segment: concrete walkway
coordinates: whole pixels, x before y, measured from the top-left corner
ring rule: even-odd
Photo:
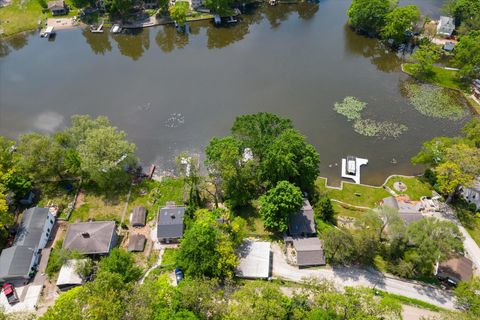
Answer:
[[[455,309],[453,295],[448,291],[441,290],[433,286],[428,285],[387,276],[381,273],[353,267],[349,268],[344,267],[340,268],[331,268],[327,267],[318,269],[299,269],[286,263],[286,259],[278,244],[272,243],[273,261],[273,268],[272,273],[273,277],[298,282],[311,278],[324,279],[330,281],[341,287],[350,286],[359,286],[375,288],[394,294],[400,295],[419,300],[447,309]]]
[[[162,261],[163,254],[166,248],[162,247],[159,252],[159,254],[158,258],[156,262],[152,267],[148,269],[144,275],[139,281],[140,284],[143,284],[145,280],[150,273],[151,272],[156,268],[160,266]]]

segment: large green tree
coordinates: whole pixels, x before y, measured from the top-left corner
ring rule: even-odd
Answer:
[[[266,194],[259,198],[260,206],[259,212],[263,219],[266,228],[273,231],[284,232],[288,230],[288,223],[290,215],[298,211],[302,206],[303,200],[303,196],[299,188],[287,181],[279,181],[275,187],[269,190]]]
[[[279,135],[271,144],[268,148],[262,166],[262,175],[267,186],[273,186],[278,182],[284,180],[288,181],[296,185],[306,191],[311,191],[315,181],[319,174],[319,167],[320,161],[318,153],[313,146],[306,141],[305,137],[293,129],[288,129]]]
[[[186,1],[176,1],[174,5],[169,7],[169,13],[172,20],[176,22],[179,26],[181,26],[185,25],[188,11],[189,11],[189,3]]]
[[[472,30],[466,34],[461,36],[458,43],[455,47],[454,65],[461,69],[459,70],[463,76],[469,79],[474,79],[480,77],[480,30]]]
[[[460,308],[466,310],[468,314],[472,316],[472,319],[476,318],[480,318],[480,277],[474,277],[470,280],[465,282],[461,282],[455,290],[454,293],[455,293],[456,303]]]
[[[398,7],[393,10],[386,15],[385,20],[385,25],[381,31],[381,35],[383,39],[393,39],[396,44],[400,44],[407,40],[407,32],[412,31],[414,27],[418,21],[420,17],[420,10],[418,6],[412,5],[402,7]]]
[[[123,18],[127,16],[127,15],[133,8],[135,4],[135,0],[105,0],[104,3],[106,9],[111,15]]]
[[[336,264],[348,264],[355,260],[355,244],[352,236],[349,232],[335,228],[332,228],[325,233],[322,237],[323,241],[324,253],[326,258],[329,263]]]
[[[433,66],[440,58],[440,54],[439,50],[435,44],[431,43],[427,43],[419,46],[411,56],[412,61],[416,62],[415,69],[415,73],[420,76],[429,76],[432,74]]]
[[[103,257],[99,263],[99,272],[115,273],[121,276],[123,282],[128,283],[139,279],[142,274],[142,270],[135,264],[135,260],[132,254],[122,249],[118,248],[114,248],[110,253],[108,257]]]
[[[223,15],[227,15],[232,13],[231,5],[233,4],[233,0],[206,0],[205,2],[205,6],[213,12],[223,16]]]
[[[393,8],[392,1],[388,0],[353,0],[347,12],[349,19],[349,24],[356,30],[364,33],[373,34],[378,34],[385,25],[386,16]]]

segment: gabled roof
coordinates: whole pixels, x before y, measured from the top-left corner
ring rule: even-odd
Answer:
[[[310,234],[315,234],[316,232],[315,228],[314,215],[313,209],[307,199],[304,199],[304,203],[302,209],[298,212],[291,215],[289,220],[289,231],[290,235],[295,236],[305,234],[303,235]]]
[[[316,237],[309,237],[307,238],[294,238],[292,241],[296,252],[297,258],[297,265],[302,266],[325,265],[325,257],[323,251],[323,245],[320,239]]]
[[[35,253],[35,249],[27,246],[12,246],[14,247],[7,248],[3,250],[0,256],[0,279],[5,279],[17,277],[28,277],[30,272],[31,264],[33,260]]]
[[[43,233],[43,229],[47,220],[49,217],[49,208],[34,207],[29,209],[24,212],[22,220],[18,230],[14,241],[14,245],[23,246],[28,246],[34,248],[38,248]]]
[[[86,254],[109,254],[116,229],[115,221],[95,221],[91,222],[74,223],[69,225],[66,234],[63,244],[63,249],[76,250]]]
[[[183,220],[186,208],[184,207],[171,206],[167,206],[160,209],[157,218],[157,236],[159,239],[168,238],[172,239],[175,238],[181,238],[183,234],[184,225],[183,224]]]
[[[50,10],[54,10],[65,9],[65,5],[63,0],[59,0],[57,1],[52,1],[48,2],[47,7]]]
[[[382,201],[383,205],[393,208],[397,210],[399,215],[404,221],[406,225],[423,218],[422,212],[425,210],[421,201],[412,201],[406,196],[399,196],[395,197],[391,196],[383,199]]]
[[[139,252],[144,250],[146,239],[144,235],[138,234],[131,234],[129,240],[128,247],[128,251],[134,252],[133,251]]]
[[[453,32],[455,29],[455,22],[453,18],[444,16],[441,16],[437,27],[437,33],[442,35],[446,35],[450,36]]]
[[[451,278],[461,281],[466,281],[470,280],[473,275],[473,265],[472,261],[465,257],[461,256],[459,257],[453,258],[441,263],[439,266],[438,272],[448,276]]]
[[[142,206],[138,206],[133,209],[130,217],[130,221],[133,227],[137,226],[142,227],[140,226],[145,226],[146,218],[146,208]]]
[[[244,278],[261,278],[265,279],[269,277],[270,269],[270,242],[260,242],[256,241],[244,240],[244,241],[238,252],[239,258],[240,259],[239,264],[235,272],[236,276]]]

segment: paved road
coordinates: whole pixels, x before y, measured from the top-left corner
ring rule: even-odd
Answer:
[[[272,243],[273,259],[273,266],[272,273],[273,277],[299,282],[306,278],[312,278],[325,279],[331,281],[340,286],[357,286],[374,287],[387,292],[412,298],[427,302],[434,305],[448,309],[455,309],[453,296],[450,292],[442,290],[432,286],[398,279],[392,277],[388,277],[379,272],[369,271],[357,268],[329,268],[327,267],[319,269],[299,269],[286,263],[286,259],[278,244]]]

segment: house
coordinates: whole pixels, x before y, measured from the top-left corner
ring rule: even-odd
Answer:
[[[304,199],[303,207],[300,211],[291,215],[289,221],[289,234],[292,236],[311,236],[316,234],[316,230],[315,226],[313,209],[308,200],[309,199]]]
[[[189,3],[191,9],[196,9],[204,5],[205,0],[183,0],[181,1],[185,1]],[[176,5],[175,4],[177,0],[171,0],[170,1],[170,6]],[[179,1],[181,0],[178,0]]]
[[[476,205],[477,212],[478,211],[480,211],[480,177],[477,177],[477,178],[470,188],[468,187],[460,186],[460,192],[462,196],[468,203],[472,204],[472,203]]]
[[[465,257],[459,256],[448,260],[439,264],[435,274],[440,280],[444,280],[456,286],[460,281],[467,281],[471,279],[473,275],[473,265],[472,261]]]
[[[24,212],[12,247],[4,249],[0,256],[0,281],[21,281],[26,282],[34,275],[39,258],[41,249],[45,247],[50,237],[55,221],[55,217],[48,208],[35,207],[29,209]]]
[[[86,263],[88,259],[73,259],[67,261],[61,268],[57,279],[56,286],[62,291],[66,291],[70,289],[84,284],[84,280],[78,272],[78,268],[82,266],[82,264]]]
[[[245,239],[238,252],[239,258],[239,264],[234,274],[238,277],[252,279],[265,279],[269,278],[270,274],[271,257],[270,244],[269,242],[263,242],[257,241],[246,240]]]
[[[147,212],[145,207],[141,206],[136,206],[132,211],[130,215],[130,222],[133,227],[141,227],[145,226],[146,220],[146,214]]]
[[[156,227],[157,231],[157,238],[159,242],[166,243],[175,242],[179,240],[183,235],[184,227],[183,221],[186,208],[182,206],[167,205],[159,210],[157,217],[157,223]]]
[[[288,237],[284,240],[286,244],[292,246],[294,250],[294,264],[300,267],[304,267],[324,265],[326,264],[323,250],[323,246],[322,242],[319,238],[315,237],[302,238],[292,238]]]
[[[446,42],[443,46],[443,50],[448,51],[446,52],[451,52],[453,51],[455,47],[455,43],[453,42]]]
[[[63,0],[59,0],[55,1],[52,1],[48,2],[47,6],[50,11],[52,15],[66,15],[68,12],[68,8]]]
[[[128,251],[131,252],[140,252],[144,250],[146,239],[144,235],[138,234],[131,234],[129,240],[128,247]]]
[[[86,255],[108,255],[112,248],[116,245],[118,238],[116,231],[115,221],[91,221],[89,222],[74,223],[69,225],[66,234],[63,244],[63,249],[74,250],[78,251]]]
[[[453,18],[444,16],[441,16],[439,22],[437,26],[437,35],[443,36],[443,37],[447,38],[451,37],[453,32],[455,29],[455,22]]]
[[[423,218],[422,212],[425,212],[425,207],[421,201],[414,201],[410,200],[408,196],[404,195],[395,197],[393,196],[385,198],[381,201],[381,204],[394,209],[398,210],[398,213],[404,221],[407,226],[413,222],[414,222]]]

